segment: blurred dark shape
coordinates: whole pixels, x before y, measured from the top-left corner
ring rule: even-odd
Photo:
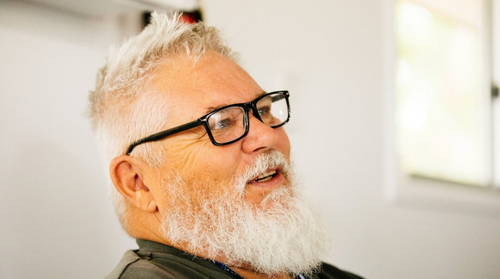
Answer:
[[[185,23],[192,24],[203,20],[202,14],[200,10],[195,10],[193,11],[188,12],[182,11],[177,11],[182,13],[182,19]],[[142,27],[144,28],[150,23],[151,17],[151,11],[147,11],[142,13]]]

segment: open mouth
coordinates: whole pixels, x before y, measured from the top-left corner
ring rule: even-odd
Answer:
[[[275,177],[278,173],[277,170],[271,170],[262,174],[253,181],[260,183],[269,181]]]

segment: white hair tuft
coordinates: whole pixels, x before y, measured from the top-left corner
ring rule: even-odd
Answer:
[[[162,130],[168,120],[168,100],[158,92],[152,92],[147,90],[148,83],[156,68],[168,62],[170,58],[183,54],[194,57],[195,61],[208,50],[215,51],[234,60],[236,56],[221,37],[218,30],[203,23],[189,24],[184,24],[179,13],[171,15],[153,12],[151,22],[138,36],[129,39],[120,46],[111,49],[104,66],[98,71],[95,90],[90,92],[89,98],[90,102],[89,114],[103,163],[107,168],[112,159],[123,154],[131,143],[139,139]],[[157,141],[137,146],[134,150],[133,156],[140,157],[146,160],[151,167],[157,167],[165,162],[165,154]],[[123,198],[112,186],[111,189],[116,212],[123,226],[127,228],[125,217],[128,207]]]

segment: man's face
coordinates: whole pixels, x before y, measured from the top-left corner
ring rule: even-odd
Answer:
[[[199,195],[204,197],[203,192],[218,192],[233,191],[228,187],[234,183],[233,178],[240,174],[254,162],[259,155],[271,151],[280,151],[289,162],[290,146],[289,140],[282,126],[274,129],[262,123],[250,113],[249,118],[249,132],[246,137],[234,143],[223,146],[216,146],[212,144],[205,130],[202,126],[174,135],[164,140],[164,147],[168,156],[166,164],[160,169],[161,175],[167,180],[178,176],[192,186],[190,195]],[[233,61],[214,52],[209,51],[198,60],[195,65],[192,58],[182,55],[170,61],[156,72],[149,88],[165,95],[170,107],[168,123],[165,129],[184,124],[220,107],[236,103],[248,102],[265,93],[249,75]],[[273,190],[288,184],[287,178],[279,168],[268,170],[276,173],[271,180],[260,182],[254,181],[258,177],[262,178],[266,173],[259,174],[255,177],[250,178],[244,189],[244,200],[257,205]],[[160,215],[164,210],[169,201],[157,200]],[[158,197],[167,199],[170,197]]]
[[[167,153],[166,163],[159,170],[159,181],[152,188],[158,208],[158,215],[166,242],[192,254],[220,261],[232,266],[249,267],[255,271],[270,274],[311,272],[320,263],[319,259],[327,246],[328,237],[317,217],[294,187],[289,169],[290,143],[283,127],[273,129],[259,121],[250,112],[249,117],[249,133],[245,138],[226,146],[213,146],[203,126],[165,138],[163,145]],[[248,74],[232,61],[213,52],[207,52],[193,67],[193,60],[185,56],[177,57],[156,72],[150,89],[165,95],[171,108],[166,129],[184,124],[220,107],[232,104],[252,101],[264,92]]]

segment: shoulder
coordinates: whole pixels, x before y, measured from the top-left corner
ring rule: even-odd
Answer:
[[[113,271],[107,276],[106,275],[105,279],[115,279],[122,278],[122,275],[127,268],[132,264],[141,259],[131,250],[130,250],[126,252],[125,253],[120,261]]]
[[[185,259],[162,254],[160,257],[154,255],[154,253],[149,257],[131,250],[126,252],[117,266],[105,279],[135,279],[139,278],[144,279],[197,279],[220,278],[228,278],[220,268],[203,260],[193,259]],[[215,266],[212,270],[211,265]]]
[[[199,278],[197,277],[189,277],[189,272],[185,271],[190,269],[172,262],[170,265],[161,265],[150,259],[141,257],[131,250],[129,250],[124,255],[117,266],[115,268],[105,279],[130,279],[135,278],[153,279],[184,278]]]
[[[321,267],[321,271],[319,275],[318,273],[318,278],[323,279],[363,279],[363,278],[359,276],[346,271],[344,271],[336,267],[326,263],[322,263]]]

